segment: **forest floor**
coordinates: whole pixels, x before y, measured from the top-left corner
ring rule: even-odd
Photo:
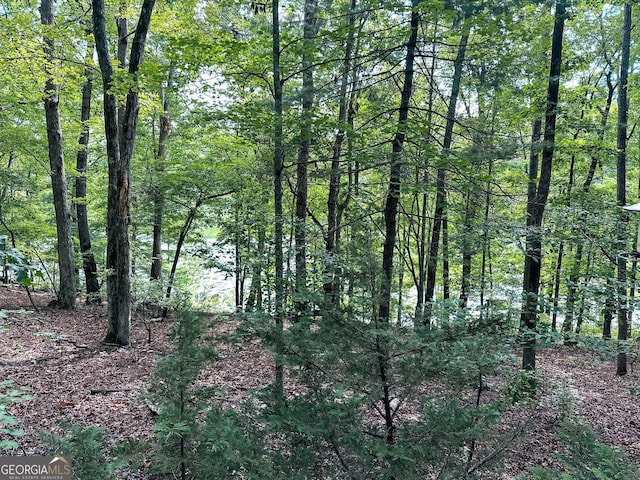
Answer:
[[[104,430],[109,444],[127,438],[150,439],[156,416],[142,398],[156,358],[167,354],[171,347],[167,338],[172,322],[134,321],[132,327],[132,348],[118,348],[100,343],[106,330],[106,308],[80,305],[70,313],[49,305],[53,297],[44,293],[32,294],[40,312],[36,313],[23,289],[1,287],[0,292],[0,380],[9,379],[17,386],[28,387],[34,398],[10,407],[10,412],[17,417],[25,433],[19,440],[21,450],[1,454],[45,454],[38,432],[61,433],[57,420],[68,419],[82,426],[95,425]],[[640,398],[631,392],[640,385],[637,372],[621,377],[615,375],[615,366],[611,360],[603,361],[596,353],[576,347],[552,347],[538,350],[538,368],[544,377],[545,389],[529,407],[506,412],[499,427],[507,431],[527,418],[526,436],[506,447],[503,473],[497,478],[501,480],[514,479],[533,465],[554,465],[554,454],[561,449],[555,436],[560,416],[554,398],[560,389],[568,391],[577,399],[574,409],[581,422],[592,427],[602,442],[625,450],[636,465],[640,466]],[[241,349],[220,345],[220,359],[199,381],[226,390],[225,402],[229,405],[240,403],[250,390],[266,386],[273,375],[273,361],[256,340]],[[222,333],[233,330],[236,322],[230,317],[218,324]],[[145,477],[129,472],[122,479],[140,479]],[[148,343],[149,330],[152,342]]]

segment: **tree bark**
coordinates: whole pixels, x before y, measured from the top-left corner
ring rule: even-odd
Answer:
[[[466,193],[466,199],[465,214],[462,233],[462,272],[460,298],[460,308],[466,308],[471,286],[472,247],[472,230],[473,204],[471,187],[469,187]]]
[[[582,187],[583,193],[588,193],[591,185],[594,178],[598,163],[601,157],[602,147],[606,133],[610,110],[612,103],[615,88],[611,80],[612,73],[609,69],[605,74],[608,91],[605,106],[601,113],[600,127],[598,132],[597,143],[598,147],[591,153],[591,160],[588,173]],[[584,246],[584,239],[579,235],[574,257],[573,266],[571,270],[567,288],[567,296],[565,309],[566,315],[573,316],[573,311],[575,307],[575,300],[577,293],[577,286],[579,282]],[[586,210],[582,208],[578,224],[582,224],[586,218]],[[604,338],[610,338],[610,321],[609,328],[608,337],[603,333]]]
[[[618,98],[617,135],[617,204],[621,207],[626,204],[626,156],[628,112],[628,83],[630,48],[631,20],[632,7],[630,3],[625,3],[623,9],[623,28]],[[628,215],[626,211],[621,209],[620,217],[617,227],[618,254],[617,259],[618,341],[626,341],[629,335],[627,288],[627,272],[626,259],[624,253],[626,249],[628,230],[627,232]],[[623,375],[627,373],[627,362],[626,353],[623,351],[618,354],[617,363],[617,375]]]
[[[74,309],[76,300],[76,287],[73,243],[71,229],[71,213],[67,196],[67,188],[62,141],[62,132],[59,109],[59,86],[55,83],[52,69],[55,56],[55,44],[53,39],[46,30],[54,25],[53,0],[42,0],[40,8],[41,22],[45,27],[44,44],[43,48],[46,57],[45,72],[47,76],[44,93],[44,106],[47,129],[47,134],[52,187],[57,231],[57,251],[59,267],[59,278],[58,301],[61,307],[67,309]]]
[[[411,16],[411,32],[407,47],[407,51],[405,59],[404,82],[402,90],[396,133],[393,142],[390,175],[384,210],[384,218],[385,230],[382,262],[383,276],[381,281],[377,321],[379,330],[389,329],[390,317],[391,289],[393,278],[393,262],[396,238],[398,205],[400,194],[402,166],[402,155],[406,136],[407,122],[413,85],[414,62],[420,16],[416,8],[418,2],[414,0]],[[390,353],[387,336],[383,333],[376,333],[376,340],[379,374],[383,392],[384,418],[386,430],[385,439],[388,444],[393,444],[395,440],[395,429],[394,420],[391,404],[391,376]]]
[[[312,59],[316,26],[316,14],[317,4],[316,0],[305,0],[304,7],[304,24],[302,62],[302,121],[298,154],[297,158],[295,220],[294,224],[295,234],[295,284],[296,288],[294,301],[295,309],[294,321],[298,321],[308,316],[308,309],[306,263],[306,227],[308,184],[308,165],[309,161],[312,131],[314,91]]]
[[[523,278],[523,301],[521,315],[521,325],[523,336],[522,369],[527,370],[535,370],[535,337],[534,333],[536,328],[542,258],[542,222],[550,188],[555,140],[556,121],[561,69],[564,25],[566,14],[566,0],[557,0],[552,38],[551,64],[547,92],[544,133],[539,181],[536,187],[537,161],[537,151],[536,147],[540,126],[537,122],[532,137],[532,150],[530,164],[535,164],[535,169],[530,168],[527,210],[527,220],[526,251]]]
[[[162,227],[164,208],[164,192],[162,187],[157,180],[152,187],[152,199],[154,215],[153,226],[152,261],[150,276],[150,280],[160,280],[162,276]],[[155,171],[160,176],[164,172],[167,142],[171,129],[171,125],[169,113],[169,102],[167,93],[165,88],[162,88],[162,94],[163,111],[160,117],[160,126],[155,163]],[[173,69],[169,71],[167,83],[167,88],[171,88],[174,73]]]
[[[422,167],[424,169],[423,182],[422,204],[420,210],[417,245],[418,280],[416,285],[417,297],[414,323],[419,326],[423,323],[425,315],[425,299],[427,277],[428,261],[427,242],[429,221],[428,214],[428,201],[429,197],[427,189],[428,179],[429,156],[426,154],[426,159]],[[426,139],[431,142],[433,127],[433,121],[434,101],[436,94],[433,80],[436,71],[437,45],[436,39],[438,30],[438,23],[436,22],[431,42],[432,46],[431,55],[431,61],[428,72],[429,78],[432,79],[429,83],[429,89],[427,106]]]
[[[113,73],[106,31],[104,0],[92,0],[93,10],[94,36],[103,81],[105,134],[107,143],[107,154],[109,166],[109,177],[107,223],[107,272],[108,328],[104,341],[120,345],[128,345],[130,340],[131,292],[131,279],[130,248],[128,227],[130,222],[129,196],[130,163],[133,152],[136,131],[138,111],[138,96],[137,89],[133,88],[128,93],[120,130],[118,127],[118,114],[115,96],[110,91],[113,81]],[[141,62],[155,0],[144,0],[132,45],[129,64],[129,73],[137,82],[137,72]]]
[[[274,235],[275,279],[274,293],[275,297],[275,322],[276,334],[280,341],[283,333],[285,288],[284,284],[283,217],[283,191],[282,182],[284,163],[283,136],[283,86],[280,69],[280,35],[279,0],[272,0],[272,45],[274,112],[274,148],[273,171],[274,193]],[[282,399],[284,394],[284,368],[280,357],[282,346],[278,341],[275,364],[275,393],[277,399]]]
[[[354,32],[356,0],[351,0],[348,18],[348,33],[343,64],[340,92],[338,119],[338,130],[333,145],[331,163],[331,170],[327,203],[327,231],[325,243],[324,277],[323,286],[327,307],[339,304],[339,280],[336,272],[335,255],[339,224],[338,219],[339,207],[338,202],[339,198],[341,175],[341,161],[342,147],[345,137],[345,124],[347,120],[347,90],[349,82],[355,38]]]
[[[244,271],[242,249],[242,235],[240,217],[240,203],[236,201],[235,210],[234,248],[234,254],[235,294],[235,313],[243,313],[244,295]]]
[[[427,264],[425,296],[425,311],[423,319],[424,324],[428,326],[431,322],[431,316],[434,299],[437,266],[438,260],[440,237],[443,219],[445,218],[446,198],[446,169],[439,165],[437,172],[437,190],[432,233]],[[454,63],[454,72],[451,91],[447,113],[447,117],[443,142],[443,149],[446,155],[451,147],[456,114],[456,107],[461,83],[463,66],[468,38],[468,33],[464,33],[461,37]]]
[[[76,157],[76,165],[77,175],[75,181],[75,202],[79,242],[81,251],[86,284],[87,304],[100,304],[101,300],[99,292],[100,287],[97,274],[97,266],[93,255],[86,203],[87,187],[87,151],[90,132],[87,123],[90,118],[93,78],[92,69],[88,67],[85,70],[85,82],[82,89],[81,117],[82,129],[78,142],[78,149]],[[87,51],[92,57],[94,49],[93,44]]]

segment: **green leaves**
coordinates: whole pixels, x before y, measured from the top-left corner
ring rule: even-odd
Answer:
[[[13,438],[0,440],[0,448],[10,450],[18,447],[19,445],[16,439],[25,433],[21,428],[13,427],[18,424],[18,419],[9,413],[8,408],[10,405],[29,400],[33,397],[27,393],[28,389],[23,387],[19,388],[11,388],[13,384],[13,380],[0,381],[0,433],[1,433]]]
[[[21,251],[15,248],[5,249],[7,236],[0,236],[0,267],[4,267],[8,270],[14,272],[16,277],[16,281],[26,287],[33,286],[33,278],[36,277],[43,279],[43,274],[39,268],[31,264],[25,254]]]

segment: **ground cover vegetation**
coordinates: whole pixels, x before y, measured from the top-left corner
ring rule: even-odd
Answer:
[[[637,478],[637,470],[622,453],[596,436],[575,411],[580,401],[569,387],[544,395],[557,386],[538,371],[537,350],[553,345],[595,352],[610,363],[609,382],[631,373],[638,352],[633,337],[637,269],[636,212],[621,208],[640,197],[635,25],[637,13],[631,2],[578,1],[305,0],[258,2],[187,0],[104,1],[0,1],[0,73],[0,260],[3,283],[18,283],[31,301],[2,314],[5,336],[30,314],[41,314],[35,289],[50,289],[56,297],[46,312],[60,319],[94,310],[105,355],[166,341],[139,400],[156,415],[153,435],[105,450],[103,433],[88,424],[52,428],[62,435],[45,434],[41,443],[77,457],[80,478],[143,474],[151,478],[349,478],[423,479],[500,478],[514,446],[531,431],[526,421],[505,421],[513,414],[552,397],[564,449],[546,465],[515,472],[533,478]],[[273,363],[266,379],[230,403],[230,390],[205,380],[228,354],[249,350]],[[16,427],[15,402],[36,402],[38,392],[24,392],[9,374],[0,392],[1,448],[15,448],[23,431]],[[232,328],[209,314],[226,303],[234,309]],[[97,352],[86,340],[74,337],[71,348]],[[41,328],[38,338],[68,340]],[[144,328],[145,339],[131,339],[136,326]]]

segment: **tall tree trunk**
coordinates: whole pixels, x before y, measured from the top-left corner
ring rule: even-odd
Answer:
[[[429,196],[427,190],[428,181],[429,155],[425,155],[426,159],[423,166],[424,172],[422,200],[419,221],[419,230],[417,254],[418,258],[418,282],[416,286],[417,294],[417,298],[415,312],[415,324],[419,325],[423,323],[425,315],[425,301],[428,261],[427,243],[428,229],[430,222],[428,215],[428,202]],[[437,21],[435,22],[433,34],[430,66],[428,71],[429,85],[427,109],[426,133],[425,138],[430,142],[432,138],[434,101],[435,97],[435,86],[434,82],[436,66],[437,52],[437,43],[435,39],[437,35],[439,26]]]
[[[283,329],[285,288],[284,284],[283,217],[283,191],[282,182],[284,163],[283,136],[283,86],[280,69],[280,37],[279,0],[272,0],[272,46],[273,76],[274,110],[274,158],[273,162],[274,200],[274,212],[275,216],[274,233],[275,279],[274,293],[275,297],[275,322],[276,334],[281,341]],[[284,394],[284,368],[280,357],[282,346],[278,344],[276,353],[275,372],[275,395],[280,400]]]
[[[75,202],[79,241],[84,270],[87,296],[86,302],[89,304],[102,302],[99,293],[100,288],[97,273],[97,268],[92,249],[86,202],[87,188],[87,152],[90,131],[87,123],[90,117],[93,79],[92,69],[88,67],[84,70],[86,79],[82,89],[82,97],[81,114],[82,130],[78,142],[79,146],[76,157],[76,169],[78,174],[75,180]],[[94,49],[93,44],[87,51],[92,58]]]
[[[630,3],[626,2],[623,8],[624,13],[618,98],[617,136],[617,204],[623,207],[626,203],[626,160],[628,109],[628,82],[630,47],[631,21],[632,8]],[[627,340],[629,332],[629,325],[627,315],[628,306],[627,293],[627,276],[626,259],[623,253],[626,249],[628,230],[627,232],[628,215],[626,211],[621,209],[620,218],[617,228],[617,234],[618,254],[617,259],[618,325],[618,340],[623,341]],[[617,363],[617,375],[623,375],[627,373],[627,361],[626,354],[622,351],[618,354]]]
[[[130,163],[133,152],[136,131],[138,111],[138,95],[136,87],[129,90],[119,136],[117,107],[115,96],[110,92],[113,82],[113,73],[106,31],[104,0],[92,0],[95,44],[103,80],[105,133],[107,144],[107,154],[109,166],[109,181],[107,215],[107,272],[108,328],[104,341],[121,345],[128,345],[130,341],[131,291],[131,281],[130,248],[128,227],[130,222],[129,201],[129,193]],[[129,72],[135,84],[137,80],[137,72],[142,60],[147,35],[155,0],[144,0],[135,34],[133,39],[129,64]]]
[[[613,272],[607,278],[607,296],[605,300],[605,305],[603,311],[603,335],[602,333],[604,339],[611,339],[611,327],[614,314],[616,310],[616,306],[614,288],[612,280]]]
[[[488,168],[488,179],[486,185],[484,211],[483,243],[481,263],[480,286],[480,304],[483,308],[485,304],[485,298],[487,278],[487,260],[490,259],[490,248],[489,225],[489,219],[491,196],[491,181],[493,169],[493,159],[490,158]]]
[[[338,221],[339,199],[341,176],[341,154],[346,132],[345,125],[347,118],[347,90],[349,82],[355,38],[355,31],[354,33],[356,0],[351,0],[348,17],[348,33],[341,77],[338,119],[338,130],[333,145],[331,163],[331,170],[327,203],[327,232],[325,242],[324,280],[323,285],[327,305],[337,305],[339,300],[338,292],[339,286],[334,258],[339,225]]]
[[[316,27],[316,18],[317,0],[305,0],[304,7],[304,22],[302,64],[302,121],[297,161],[296,184],[296,216],[294,224],[295,232],[295,284],[296,288],[295,297],[295,311],[294,320],[297,321],[308,316],[308,309],[306,263],[306,225],[308,182],[308,167],[312,133],[314,92],[313,73],[313,52]]]
[[[414,0],[411,16],[411,32],[407,47],[407,51],[405,59],[404,82],[402,90],[397,129],[393,142],[391,165],[388,188],[384,210],[384,216],[385,230],[382,263],[383,275],[381,280],[377,321],[377,329],[386,330],[390,327],[391,288],[393,279],[393,260],[396,240],[398,204],[400,195],[402,164],[402,155],[406,133],[408,116],[413,85],[414,61],[420,17],[416,7],[418,2]],[[388,444],[393,444],[395,440],[395,432],[394,417],[391,405],[391,385],[393,381],[391,373],[389,339],[384,333],[377,333],[376,338],[376,344],[380,382],[382,386],[382,397],[384,408],[384,418],[386,430],[385,439]]]
[[[153,225],[152,260],[150,275],[150,280],[160,280],[162,276],[162,227],[164,208],[164,190],[160,182],[156,181],[152,187],[152,200],[154,216]],[[155,171],[160,176],[164,173],[167,142],[171,128],[168,96],[165,88],[161,88],[161,92],[163,107],[163,111],[160,117],[160,127],[155,162]],[[167,88],[171,88],[174,72],[173,68],[168,72]]]
[[[523,333],[522,369],[535,370],[535,337],[532,333],[536,330],[542,256],[542,222],[550,188],[555,140],[556,121],[561,69],[564,25],[566,14],[566,0],[557,0],[551,50],[551,60],[545,116],[544,137],[539,181],[536,187],[537,161],[537,148],[540,126],[537,121],[532,138],[531,164],[535,164],[535,169],[530,168],[527,210],[527,220],[526,251],[523,278],[523,301],[521,315],[521,326]]]
[[[472,214],[473,205],[471,187],[468,187],[466,194],[466,199],[465,214],[462,233],[462,272],[460,298],[460,307],[464,309],[467,305],[471,283],[472,246]]]
[[[266,238],[264,226],[260,223],[257,225],[258,233],[257,231],[258,239],[257,250],[255,254],[256,258],[251,266],[252,272],[250,289],[246,304],[246,311],[252,311],[263,312],[263,284],[262,280],[263,264],[264,264],[263,260],[265,253],[265,244]]]
[[[46,29],[54,25],[53,0],[42,0],[40,10],[42,23],[45,27],[44,44],[43,48],[46,58],[45,72],[47,76],[44,93],[44,106],[46,121],[51,177],[57,232],[57,249],[59,268],[59,278],[58,301],[61,308],[70,309],[75,308],[76,296],[76,287],[73,244],[71,229],[71,214],[67,197],[67,189],[62,142],[62,133],[59,109],[59,86],[55,83],[52,69],[55,58],[55,46],[53,38]]]
[[[201,197],[195,203],[194,207],[190,208],[186,218],[180,231],[169,275],[167,287],[164,300],[169,301],[171,297],[179,260],[184,243],[191,229],[191,227],[199,209],[205,201]],[[162,314],[162,318],[167,318],[169,309],[166,305]]]
[[[568,291],[565,309],[565,318],[561,330],[567,334],[573,330],[573,324],[577,286],[579,282],[582,256],[583,242],[578,240],[579,244],[576,249],[576,253],[568,282]],[[576,157],[574,153],[570,160],[569,180],[567,188],[567,197],[566,206],[571,207],[573,185],[575,184],[575,165]],[[556,287],[554,290],[554,307],[558,304],[559,289],[562,261],[562,255],[564,247],[564,239],[560,245],[558,256],[556,275]],[[590,98],[589,92],[585,91],[583,98],[580,120],[584,120],[586,104]],[[588,191],[593,175],[591,168],[582,189],[585,193]],[[573,136],[574,143],[578,138],[582,128],[578,128]],[[578,228],[585,218],[584,213],[581,213]],[[565,339],[565,343],[572,342],[566,334]],[[607,106],[607,110],[610,105],[610,97]],[[592,165],[595,171],[595,165]],[[554,318],[556,314],[554,309]]]
[[[449,241],[448,218],[446,208],[442,211],[442,217],[441,221],[442,225],[442,271],[443,299],[447,301],[450,297],[450,279],[449,256]]]
[[[530,330],[535,329],[538,304],[538,293],[540,277],[540,268],[534,268],[535,264],[540,264],[541,244],[540,233],[536,226],[536,220],[534,216],[537,186],[536,182],[539,166],[539,155],[542,120],[535,120],[531,137],[531,150],[528,170],[527,219],[526,250],[523,285],[523,301],[521,317],[521,327],[524,331],[523,348],[523,368],[530,370],[535,369],[535,336]]]
[[[608,91],[605,106],[601,111],[601,117],[598,134],[597,141],[598,146],[591,155],[591,160],[587,176],[583,184],[582,189],[585,194],[589,192],[599,162],[606,131],[615,88],[611,80],[612,72],[608,70],[605,75]],[[578,236],[578,241],[574,258],[573,265],[571,269],[567,289],[567,293],[565,309],[566,315],[573,317],[573,311],[575,307],[575,300],[577,293],[577,286],[579,282],[584,246],[584,241],[582,236]],[[580,218],[578,223],[581,224],[586,220],[586,210],[581,208]],[[608,336],[604,338],[610,338],[610,327]]]
[[[243,313],[244,293],[244,268],[242,262],[242,246],[241,241],[242,237],[240,217],[240,203],[236,201],[235,210],[234,248],[235,292],[235,309],[236,313]]]
[[[439,165],[437,172],[437,190],[432,233],[427,264],[425,300],[426,307],[423,322],[428,326],[431,321],[431,315],[434,297],[437,265],[441,230],[446,208],[446,169]],[[456,115],[456,108],[462,77],[462,71],[468,38],[468,33],[464,33],[461,37],[454,63],[454,71],[451,91],[447,113],[447,118],[444,135],[443,144],[444,153],[448,154],[451,147]]]
[[[553,302],[552,315],[551,328],[552,332],[557,332],[557,319],[559,299],[559,295],[561,283],[562,262],[563,260],[565,243],[562,240],[558,249],[555,271],[554,280]]]

